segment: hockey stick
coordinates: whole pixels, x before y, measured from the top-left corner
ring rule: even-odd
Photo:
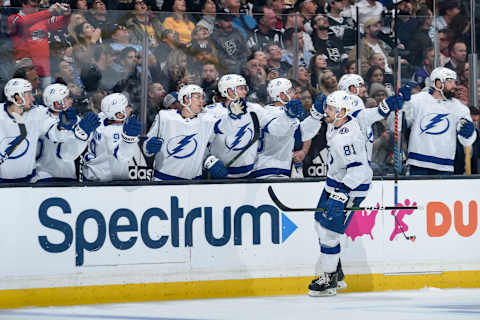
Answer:
[[[258,117],[255,112],[251,111],[250,114],[252,119],[254,130],[254,134],[252,138],[248,144],[225,165],[225,168],[228,168],[239,158],[253,145],[255,144],[260,137],[260,126],[259,122]]]
[[[327,210],[327,208],[291,208],[282,203],[278,198],[274,192],[272,186],[268,186],[268,192],[270,197],[274,203],[280,210],[288,212],[312,211],[319,212],[317,211],[322,211],[322,212]],[[423,209],[419,206],[372,206],[370,207],[348,207],[343,210],[347,211],[351,211],[351,210],[355,211],[368,210],[368,211],[375,210],[386,210],[409,209]]]
[[[21,115],[15,112],[12,112],[11,115],[14,119],[20,131],[20,135],[18,136],[13,140],[5,151],[5,156],[1,158],[0,159],[0,165],[3,164],[16,149],[26,138],[27,134],[26,126],[25,125],[24,120]]]

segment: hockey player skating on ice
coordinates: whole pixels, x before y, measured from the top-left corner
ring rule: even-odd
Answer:
[[[244,153],[228,168],[228,177],[233,178],[247,177],[253,169],[257,157],[258,141],[252,144],[250,148],[245,149],[253,139],[255,132],[253,117],[258,117],[259,129],[268,130],[269,135],[276,136],[287,136],[293,127],[297,126],[296,119],[288,117],[281,117],[268,111],[261,106],[255,103],[247,102],[245,98],[248,92],[246,81],[242,76],[235,74],[224,75],[219,81],[218,88],[222,96],[226,98],[225,105],[227,108],[228,113],[221,118],[214,127],[215,137],[210,148],[211,154],[216,155],[221,161],[227,165],[236,155],[246,149]]]
[[[148,135],[149,139],[145,142],[143,147],[146,154],[151,155],[155,154],[154,174],[155,180],[170,180],[193,179],[201,177],[204,160],[206,169],[210,174],[212,178],[224,178],[228,174],[221,161],[214,156],[210,156],[205,160],[208,143],[214,138],[214,126],[218,119],[203,111],[204,93],[202,88],[196,85],[186,85],[179,90],[178,99],[182,106],[182,110],[163,110],[158,113]]]
[[[422,92],[412,95],[411,100],[405,104],[404,108],[407,125],[411,130],[409,139],[407,164],[410,168],[410,175],[424,175],[453,174],[457,138],[463,146],[471,146],[476,138],[476,132],[468,108],[457,99],[453,98],[456,87],[456,72],[444,67],[438,67],[430,74],[431,87],[428,92]]]
[[[358,206],[365,198],[369,189],[373,174],[368,162],[366,147],[366,138],[362,133],[358,121],[349,114],[352,107],[351,100],[345,91],[335,91],[326,98],[325,121],[328,125],[326,134],[329,153],[330,163],[325,186],[317,207],[326,209],[315,213],[315,227],[320,245],[320,255],[315,269],[317,276],[308,286],[310,296],[328,296],[336,294],[337,280],[337,267],[341,253],[340,238],[345,231],[352,217],[353,212],[344,211],[345,207]],[[393,104],[402,102],[394,99],[391,106],[393,110],[402,106]]]
[[[303,142],[311,139],[316,135],[320,128],[321,124],[320,120],[321,116],[317,110],[315,104],[311,109],[311,115],[301,122],[297,118],[297,114],[303,110],[303,106],[300,100],[291,98],[295,95],[295,91],[290,80],[283,78],[278,78],[269,82],[267,89],[273,104],[265,106],[265,109],[273,115],[279,118],[285,118],[286,121],[295,121],[297,125],[290,127],[290,131],[284,136],[274,136],[269,134],[268,124],[262,130],[258,152],[258,156],[254,170],[249,177],[257,178],[290,177],[294,144],[295,141],[294,136],[296,130],[301,130],[301,138]]]
[[[74,160],[80,156],[87,146],[91,133],[100,125],[100,121],[97,115],[92,112],[87,113],[81,120],[77,115],[77,111],[72,105],[72,99],[68,88],[62,84],[53,84],[46,87],[43,93],[43,98],[45,105],[48,109],[45,114],[59,122],[62,127],[73,130],[76,139],[71,139],[64,143],[59,143],[52,141],[46,137],[40,137],[37,153],[37,173],[33,180],[34,182],[57,181],[77,181],[75,164]]]
[[[64,128],[57,124],[58,120],[48,116],[46,107],[41,106],[31,107],[34,100],[32,93],[32,85],[25,79],[15,78],[8,81],[4,89],[4,93],[8,101],[0,106],[0,182],[29,182],[36,174],[36,154],[39,138],[46,139],[53,142],[67,142],[68,140],[75,139],[73,132]],[[24,122],[25,135],[19,130],[21,122]]]
[[[104,97],[101,103],[101,110],[104,116],[102,123],[95,131],[88,147],[88,151],[84,157],[84,168],[83,172],[85,181],[98,181],[129,180],[129,162],[138,150],[138,136],[141,131],[141,123],[133,116],[127,119],[127,111],[128,101],[125,95],[118,93],[114,93]]]

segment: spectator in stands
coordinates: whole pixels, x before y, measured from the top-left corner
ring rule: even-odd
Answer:
[[[182,84],[191,83],[190,74],[187,69],[187,58],[186,54],[182,51],[177,49],[171,51],[167,58],[166,64],[163,66],[162,71],[161,83],[168,92],[178,91]]]
[[[303,1],[299,1],[295,4],[300,10],[300,12],[304,19],[304,29],[307,33],[311,34],[313,31],[312,25],[311,24],[311,20],[316,13],[317,11],[318,6],[315,0],[303,0]]]
[[[345,70],[344,74],[357,74],[357,65],[356,61],[347,61],[345,66]]]
[[[276,17],[276,22],[274,28],[278,30],[286,29],[283,24],[283,20],[282,18],[284,14],[288,14],[285,12],[286,8],[286,2],[283,0],[267,0],[266,2],[267,6],[273,9],[275,13]]]
[[[232,23],[232,16],[227,14],[217,14],[216,19],[217,28],[215,28],[211,38],[215,46],[219,60],[223,69],[224,69],[229,73],[240,73],[241,66],[246,64],[247,58],[249,55],[245,40],[238,30],[233,28]]]
[[[372,55],[374,53],[379,53],[383,55],[385,63],[384,69],[386,73],[392,74],[392,70],[390,66],[394,62],[392,57],[387,57],[386,50],[386,44],[378,37],[381,27],[379,20],[370,19],[365,22],[364,26],[365,32],[365,38],[361,40],[361,48],[360,52],[361,58],[361,74],[365,75],[369,68],[368,60]],[[354,61],[357,59],[356,54],[356,45],[350,53],[349,58],[350,61]]]
[[[458,63],[466,62],[467,58],[467,49],[466,44],[462,41],[458,41],[458,40],[450,44],[449,51],[450,57],[450,61],[446,64],[444,66],[450,69],[455,70]]]
[[[310,73],[311,79],[311,83],[313,87],[317,87],[319,82],[320,82],[320,78],[322,74],[327,68],[327,59],[325,55],[321,53],[316,53],[312,58],[310,61],[309,67],[308,69]]]
[[[268,58],[267,54],[263,51],[259,51],[261,50],[253,52],[253,58],[257,59],[261,66],[266,70],[268,66]]]
[[[396,30],[399,41],[406,47],[409,43],[415,33],[418,29],[418,24],[417,20],[414,16],[414,12],[413,7],[411,0],[402,0],[396,3],[398,12],[398,16]]]
[[[338,84],[337,79],[335,75],[332,70],[326,69],[328,70],[324,71],[320,79],[320,82],[318,86],[320,93],[327,95],[337,90],[337,86]]]
[[[161,36],[161,40],[156,48],[152,48],[155,55],[158,61],[165,61],[168,56],[172,50],[177,49],[184,48],[184,45],[180,43],[178,37],[178,33],[172,30],[165,30]]]
[[[249,90],[247,97],[248,101],[264,104],[268,103],[268,96],[266,88],[267,82],[267,77],[266,70],[262,66],[259,60],[253,58],[247,62],[245,73],[245,77]]]
[[[356,40],[355,28],[353,20],[351,18],[343,16],[342,12],[344,11],[345,7],[345,2],[342,0],[327,0],[328,4],[327,9],[328,12],[327,15],[329,27],[329,32],[342,41],[343,46],[347,51],[352,49],[355,44]]]
[[[289,71],[288,74],[288,78],[291,79],[296,79],[297,85],[295,85],[296,88],[307,89],[311,91],[313,93],[311,94],[316,93],[316,88],[312,87],[310,80],[310,74],[306,66],[304,65],[299,65],[297,69],[297,75],[294,74],[295,70],[292,66]]]
[[[78,42],[76,35],[74,30],[76,26],[81,24],[87,21],[83,14],[79,12],[75,12],[71,14],[70,21],[67,27],[68,39],[69,42],[73,44]]]
[[[75,79],[75,75],[73,71],[73,69],[69,62],[65,61],[66,60],[61,60],[56,67],[57,68],[53,68],[54,65],[52,65],[52,73],[56,80],[53,82],[55,82],[59,81],[56,79],[61,79],[60,82],[64,82],[68,85],[76,82]]]
[[[417,15],[418,27],[414,33],[413,31],[412,37],[408,43],[406,47],[410,52],[410,54],[407,58],[411,64],[418,67],[422,65],[427,48],[433,47],[433,43],[429,37],[428,32],[431,26],[432,22],[432,12],[428,8],[424,7],[417,11]]]
[[[364,32],[367,27],[366,25],[368,20],[374,20],[378,21],[381,19],[381,15],[383,10],[384,9],[382,5],[379,1],[371,0],[360,0],[356,5],[358,10],[360,29],[361,32]],[[356,14],[352,17],[355,19]]]
[[[106,38],[111,34],[111,26],[109,22],[107,9],[106,4],[103,0],[94,0],[89,3],[89,11],[84,13],[84,15],[88,22],[96,29],[100,29],[103,37]]]
[[[148,8],[144,0],[134,0],[134,9],[125,24],[129,32],[130,42],[132,44],[143,46],[145,34],[148,36],[148,43],[151,50],[158,47],[164,31],[164,28],[161,22],[154,16],[148,14]]]
[[[470,42],[471,38],[470,29],[470,18],[468,17],[463,13],[460,13],[453,17],[453,18],[448,28],[452,31],[453,35],[453,36],[456,40],[465,42],[468,48],[471,44]]]
[[[272,78],[282,77],[286,76],[290,67],[287,63],[283,63],[281,62],[282,58],[282,52],[279,46],[275,44],[271,45],[267,48],[268,58],[267,74],[268,73],[274,72],[277,76],[273,75]]]
[[[201,79],[201,87],[203,88],[206,95],[207,104],[213,103],[212,102],[212,100],[213,94],[218,84],[219,74],[216,68],[216,65],[212,63],[205,63],[202,68]]]
[[[208,30],[209,34],[212,34],[215,25],[216,7],[215,2],[212,0],[202,0],[201,9],[202,14],[202,18],[199,22],[198,20],[197,26],[200,25],[206,27]]]
[[[453,33],[448,29],[443,29],[438,32],[439,48],[440,53],[439,60],[439,64],[440,66],[444,66],[446,64],[450,61],[450,51],[449,53],[450,44],[455,41]]]
[[[369,90],[369,97],[373,98],[377,104],[375,105],[379,105],[381,101],[382,101],[387,98],[390,94],[390,93],[385,86],[380,83],[382,82],[375,82],[370,85]]]
[[[439,3],[439,16],[436,16],[429,31],[429,35],[434,43],[436,37],[436,33],[440,30],[448,28],[452,20],[456,15],[460,13],[459,5],[456,0],[446,0]]]
[[[48,40],[48,33],[51,31],[64,28],[68,25],[69,18],[71,11],[68,4],[62,4],[56,3],[52,5],[46,10],[39,11],[40,0],[21,0],[22,9],[19,13],[9,16],[8,21],[8,33],[13,41],[13,45],[14,59],[17,61],[26,58],[31,58],[32,62],[36,69],[42,83],[41,85],[42,89],[51,83],[50,64],[50,52]]]
[[[297,9],[287,9],[283,17],[283,21],[284,29],[296,28],[302,30],[304,25],[304,18]],[[304,49],[308,51],[313,53],[315,50],[313,44],[312,39],[309,33],[302,31],[304,45]]]
[[[308,51],[304,49],[304,45],[302,31],[297,29],[290,28],[285,31],[284,35],[284,39],[286,47],[286,50],[283,52],[281,61],[288,64],[289,66],[293,66],[295,63],[300,66],[301,65],[305,66],[308,65],[313,54]],[[295,42],[298,46],[297,48],[298,52],[298,56],[295,56]]]
[[[419,84],[421,88],[423,88],[430,85],[426,82],[429,78],[432,71],[434,67],[434,57],[435,51],[433,47],[431,47],[426,49],[424,55],[423,60],[424,66],[418,69],[417,69],[413,76],[413,80]]]
[[[310,112],[310,108],[312,107],[313,103],[313,98],[312,93],[308,88],[302,87],[298,87],[297,94],[302,103],[302,104],[307,112],[307,113]]]
[[[322,15],[316,15],[312,20],[314,32],[312,34],[312,39],[314,47],[317,53],[323,53],[327,58],[327,65],[337,76],[341,76],[343,69],[343,61],[349,57],[345,52],[342,41],[333,34],[329,34],[329,23],[327,17]]]
[[[179,35],[179,41],[184,44],[187,44],[191,42],[191,34],[195,26],[191,20],[190,20],[185,12],[186,10],[186,0],[174,0],[171,8],[167,8],[167,11],[173,11],[173,15],[164,19],[163,25],[165,29],[175,30]],[[140,1],[142,0],[135,0]]]
[[[267,47],[272,44],[277,44],[279,47],[284,48],[283,38],[282,31],[274,29],[276,22],[276,15],[273,9],[266,6],[261,6],[256,9],[254,18],[255,17],[257,21],[257,27],[253,31],[247,42],[248,47],[253,51],[259,50],[266,51]]]
[[[459,63],[458,63],[455,70],[457,74],[457,89],[455,93],[455,98],[459,99],[463,104],[468,105],[469,103],[469,63],[467,62],[461,62]]]
[[[254,17],[246,12],[242,12],[241,7],[241,0],[220,0],[220,6],[225,9],[220,11],[218,14],[228,14],[232,15],[232,24],[234,29],[238,30],[245,39],[249,38],[254,28],[256,27],[257,23]]]
[[[178,92],[174,91],[176,92],[171,92],[166,95],[163,101],[163,107],[166,109],[170,109],[181,110],[182,106],[178,100]]]
[[[110,91],[116,84],[116,83],[122,79],[122,75],[116,71],[113,67],[113,59],[114,61],[113,51],[110,46],[106,45],[99,45],[94,48],[94,58],[95,64],[100,72],[102,73],[102,79],[101,77],[100,87],[108,91]]]
[[[154,82],[149,85],[147,96],[148,94],[147,111],[147,128],[150,128],[155,118],[155,117],[162,108],[164,99],[167,93],[161,83]]]
[[[73,50],[73,54],[77,63],[82,66],[94,63],[93,54],[95,47],[101,43],[101,33],[100,29],[95,29],[89,22],[85,22],[78,25],[74,28],[74,34],[78,41],[74,46]]]

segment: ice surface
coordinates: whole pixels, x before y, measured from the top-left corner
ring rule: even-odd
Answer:
[[[177,320],[196,320],[217,319],[246,320],[255,319],[268,320],[299,319],[340,320],[346,319],[363,320],[423,320],[480,319],[480,289],[448,289],[426,288],[421,290],[360,293],[340,293],[333,297],[312,298],[305,295],[265,297],[254,297],[230,299],[215,299],[171,301],[140,303],[92,305],[64,307],[29,308],[6,310],[0,310],[0,319],[17,320],[33,319],[37,320],[72,320],[76,319],[103,320],[107,319],[116,320],[164,320],[168,319]]]

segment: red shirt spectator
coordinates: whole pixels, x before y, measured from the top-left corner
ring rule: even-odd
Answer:
[[[50,58],[48,38],[48,32],[67,27],[71,11],[68,5],[57,3],[53,4],[48,10],[38,11],[39,5],[39,0],[22,0],[22,9],[19,13],[9,16],[8,21],[8,29],[13,41],[14,57],[16,61],[26,58],[31,58],[39,76],[44,77],[50,76]]]

